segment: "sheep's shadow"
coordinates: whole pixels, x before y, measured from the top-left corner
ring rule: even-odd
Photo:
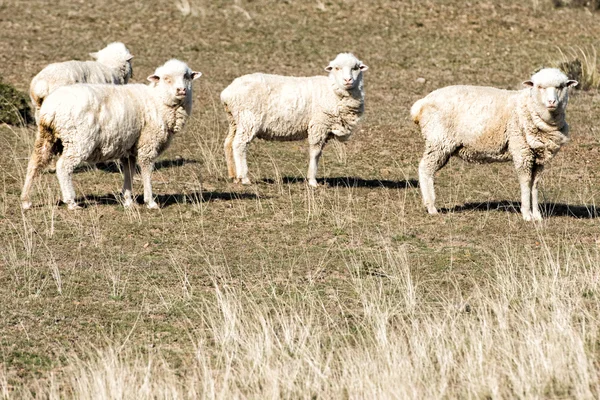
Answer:
[[[74,172],[79,173],[88,171],[93,170],[100,170],[107,173],[120,173],[121,169],[118,161],[111,161],[107,162],[101,162],[94,164],[83,164],[77,167]],[[172,159],[159,160],[154,163],[154,170],[161,170],[159,169],[178,167],[188,164],[194,164],[200,162],[196,160],[180,158]],[[136,166],[136,172],[139,173],[139,166]]]
[[[256,199],[260,198],[255,193],[223,192],[197,192],[185,194],[175,193],[177,194],[161,194],[155,195],[155,201],[159,204],[161,208],[165,208],[175,204],[196,203],[204,203],[218,201],[226,201],[250,199]],[[94,205],[118,205],[122,204],[122,200],[120,196],[112,193],[101,195],[90,195],[76,199],[76,202],[85,208]],[[135,203],[143,206],[143,195],[135,196]]]
[[[317,180],[318,184],[330,187],[347,187],[382,188],[399,189],[414,188],[418,187],[418,181],[414,179],[396,181],[388,180],[368,179],[364,179],[357,177],[329,177],[327,178],[318,178]],[[286,176],[281,179],[283,184],[296,184],[305,182],[305,178],[301,177],[292,177]],[[272,179],[263,179],[262,182],[269,184],[274,184],[277,182]]]
[[[561,216],[566,216],[579,219],[591,219],[600,217],[599,210],[593,205],[573,205],[561,203],[540,203],[540,211],[544,217]],[[479,203],[474,202],[448,208],[442,208],[438,210],[441,213],[458,213],[466,211],[501,211],[513,213],[520,213],[521,202],[507,201],[494,201]]]

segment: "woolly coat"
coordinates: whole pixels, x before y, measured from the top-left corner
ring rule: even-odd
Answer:
[[[467,161],[480,163],[516,160],[518,163],[543,165],[552,158],[569,139],[569,130],[564,111],[544,115],[538,112],[529,88],[518,91],[503,90],[489,87],[467,86],[450,86],[435,91],[415,103],[411,109],[412,120],[419,125],[428,146],[440,147]]]
[[[182,130],[191,110],[191,91],[181,104],[171,105],[165,104],[158,90],[150,85],[134,84],[121,86],[105,85],[77,84],[58,88],[44,102],[40,110],[40,134],[47,133],[50,144],[61,140],[64,155],[78,162],[85,161],[94,163],[127,157],[136,156],[141,163],[145,161],[151,162],[168,146],[173,136]]]
[[[340,89],[330,77],[325,76],[303,77],[293,77],[256,73],[236,78],[221,94],[221,99],[229,115],[231,124],[237,124],[238,132],[241,127],[249,142],[253,137],[269,140],[286,141],[308,139],[310,144],[322,144],[329,138],[333,136],[342,141],[349,138],[364,112],[364,93],[362,75],[355,88],[349,91]]]
[[[47,96],[58,87],[79,83],[114,84],[122,85],[127,84],[132,72],[129,62],[125,62],[114,67],[105,65],[97,61],[67,61],[65,62],[50,64],[34,77],[30,85],[30,96],[33,104],[39,108]]]

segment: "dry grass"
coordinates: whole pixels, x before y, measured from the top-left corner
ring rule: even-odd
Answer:
[[[178,57],[203,74],[194,91],[194,110],[189,125],[157,163],[153,184],[161,209],[153,213],[142,206],[124,210],[118,194],[123,180],[117,167],[80,168],[73,178],[84,209],[73,213],[58,203],[59,192],[55,174],[45,172],[35,184],[34,208],[25,214],[19,210],[19,195],[34,136],[33,128],[0,126],[0,308],[0,393],[5,398],[598,398],[598,229],[596,202],[600,167],[597,90],[577,91],[571,98],[567,115],[573,139],[547,167],[540,189],[546,218],[541,224],[524,224],[518,211],[519,187],[511,165],[472,166],[454,160],[437,176],[438,205],[445,211],[435,219],[424,213],[415,179],[424,142],[407,115],[411,104],[429,91],[450,84],[467,83],[517,89],[535,68],[561,58],[555,48],[573,49],[583,64],[594,62],[599,21],[582,8],[537,8],[523,2],[393,1],[355,2],[235,1],[59,2],[50,8],[40,0],[26,3],[0,2],[0,11],[13,10],[0,20],[0,63],[4,80],[25,92],[31,78],[48,62],[79,58],[115,39],[125,42],[134,54],[135,81],[140,82],[168,58]],[[304,182],[307,164],[306,143],[252,142],[248,161],[254,185],[242,188],[227,181],[222,145],[228,124],[217,97],[236,75],[257,71],[302,75],[316,75],[336,53],[351,50],[371,67],[366,75],[366,116],[357,134],[345,145],[334,143],[326,147],[319,172],[321,187],[313,191]],[[136,176],[133,189],[140,195],[142,182]]]

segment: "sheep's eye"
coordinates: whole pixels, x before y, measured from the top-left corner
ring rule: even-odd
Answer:
[[[335,70],[338,71],[341,69],[339,67],[335,67]]]
[[[357,71],[355,70],[359,70],[359,67],[358,66],[354,66],[353,69],[353,70]]]

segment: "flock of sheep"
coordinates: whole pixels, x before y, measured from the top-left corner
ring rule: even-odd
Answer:
[[[48,65],[31,81],[30,92],[38,127],[33,153],[30,158],[21,198],[23,210],[31,208],[29,195],[34,177],[57,155],[56,172],[64,201],[70,209],[78,208],[72,181],[73,170],[81,163],[120,160],[124,174],[123,197],[125,207],[133,206],[132,177],[137,163],[140,168],[144,189],[144,201],[148,208],[159,208],[152,195],[151,177],[154,161],[168,146],[174,135],[182,130],[192,110],[192,82],[203,74],[192,70],[183,62],[175,59],[168,61],[148,77],[149,85],[127,84],[132,74],[131,55],[124,44],[116,42],[91,55],[96,61],[70,61]],[[411,109],[412,120],[420,127],[426,142],[424,155],[419,165],[419,181],[424,204],[430,214],[436,214],[433,176],[453,155],[470,162],[514,162],[521,189],[521,213],[525,221],[542,220],[539,209],[537,184],[544,166],[569,139],[565,113],[568,100],[568,88],[578,85],[559,70],[541,69],[524,83],[525,89],[518,91],[472,86],[451,86],[436,90],[414,104]],[[349,138],[364,112],[364,96],[363,73],[369,68],[350,53],[340,53],[325,69],[330,76],[293,77],[255,73],[237,78],[220,94],[229,122],[229,131],[224,145],[229,177],[243,184],[250,184],[246,159],[247,146],[256,137],[268,140],[309,140],[308,185],[315,187],[318,162],[325,143],[331,139],[344,141]]]

